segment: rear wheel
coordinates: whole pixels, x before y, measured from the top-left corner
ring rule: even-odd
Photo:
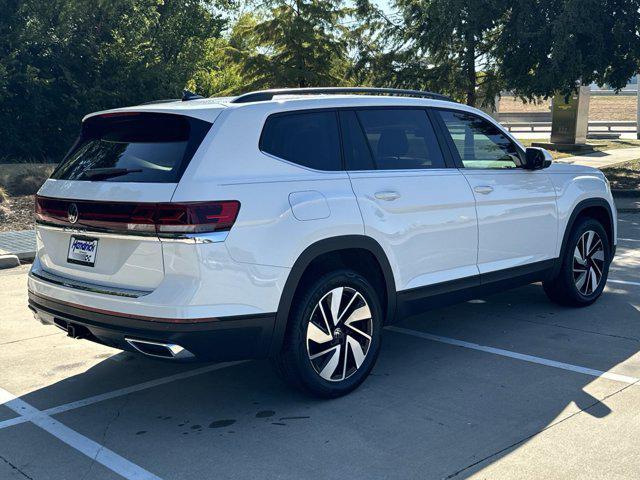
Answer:
[[[338,397],[354,390],[365,380],[375,363],[379,351],[382,322],[381,304],[377,293],[371,284],[359,274],[350,270],[341,270],[326,274],[315,281],[305,285],[294,301],[282,350],[275,360],[278,372],[288,383],[313,395],[328,398]]]
[[[606,283],[611,256],[610,244],[606,232],[600,222],[591,218],[585,218],[577,223],[571,232],[564,255],[561,259],[561,267],[556,277],[543,283],[544,290],[550,299],[559,304],[571,306],[586,306],[591,304],[601,295]]]

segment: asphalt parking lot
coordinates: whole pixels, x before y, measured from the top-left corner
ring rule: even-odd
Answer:
[[[621,214],[619,221],[619,245],[606,292],[596,305],[580,310],[561,308],[548,302],[539,284],[423,314],[386,331],[380,358],[370,378],[354,394],[332,401],[311,400],[284,386],[266,361],[184,365],[155,361],[83,341],[72,340],[56,329],[35,323],[26,305],[26,266],[0,272],[0,478],[4,479],[287,478],[421,478],[640,478],[640,408],[640,230],[640,214]]]

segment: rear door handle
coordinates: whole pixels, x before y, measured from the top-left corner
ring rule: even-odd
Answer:
[[[398,192],[394,191],[381,191],[374,194],[375,198],[381,200],[388,201],[392,201],[397,199],[401,196]]]
[[[486,186],[476,186],[474,189],[475,192],[481,194],[485,194],[485,195],[490,193],[493,192],[493,187],[485,185]]]

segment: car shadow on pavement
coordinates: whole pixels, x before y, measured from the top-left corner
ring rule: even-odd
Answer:
[[[629,385],[570,371],[386,330],[379,360],[370,377],[357,391],[331,402],[310,398],[288,388],[275,375],[268,361],[250,361],[188,377],[57,414],[59,421],[163,478],[266,478],[464,478],[515,451],[536,434],[577,414],[603,419],[612,414],[605,398]],[[513,291],[425,313],[399,324],[404,328],[598,370],[640,377],[640,369],[621,364],[637,354],[640,343],[640,312],[631,302],[635,291],[613,285],[594,306],[578,310],[551,305],[538,285],[530,285]],[[202,364],[179,365],[145,358],[129,353],[116,353],[79,374],[23,396],[27,403],[45,409],[143,382],[206,367]]]

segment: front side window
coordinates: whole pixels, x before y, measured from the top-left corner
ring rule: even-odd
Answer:
[[[445,168],[445,163],[436,136],[425,111],[421,109],[364,109],[356,112],[358,120],[369,148],[369,153],[376,168],[384,170]],[[360,159],[359,164],[367,164]]]
[[[291,113],[273,115],[268,118],[265,124],[260,141],[260,149],[264,152],[299,165],[319,170],[332,171],[342,170],[341,164],[340,143],[336,115],[334,111],[319,111],[317,112]]]
[[[435,110],[440,116],[453,141],[462,163],[465,168],[488,168],[492,169],[517,168],[521,163],[515,144],[494,125],[481,117],[461,111],[441,110]]]

